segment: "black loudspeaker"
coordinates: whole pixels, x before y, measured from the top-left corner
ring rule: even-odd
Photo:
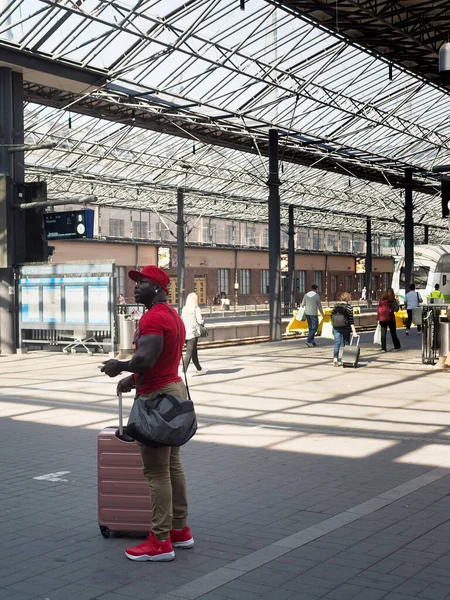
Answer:
[[[18,247],[16,251],[16,259],[18,263],[29,262],[46,262],[49,254],[48,249],[48,245],[45,239],[43,223],[43,208],[27,209],[20,211],[20,217],[17,221],[16,226],[16,235],[18,238]],[[34,202],[45,201],[47,198],[47,189],[46,182],[29,182],[31,183],[16,184],[15,188],[16,194],[16,204],[23,204]]]
[[[450,200],[450,180],[441,180],[441,190],[442,212],[442,218],[447,218],[450,214],[449,204]]]

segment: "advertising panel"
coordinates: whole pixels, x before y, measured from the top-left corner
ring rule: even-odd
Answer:
[[[21,293],[21,320],[24,322],[40,322],[39,297],[39,286],[23,286]]]
[[[85,318],[84,315],[84,287],[81,285],[71,285],[69,286],[65,286],[65,322],[70,323],[84,323]]]
[[[162,269],[167,270],[171,269],[171,248],[169,247],[158,247],[158,265],[156,265]]]
[[[366,269],[365,268],[365,258],[356,258],[356,272],[357,274],[361,274],[365,273]]]
[[[88,288],[88,322],[92,324],[109,324],[109,300],[108,285],[90,285]]]
[[[43,286],[43,322],[57,322],[61,321],[61,286]]]

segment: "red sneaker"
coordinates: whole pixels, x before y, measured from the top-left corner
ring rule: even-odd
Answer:
[[[157,540],[151,533],[148,537],[146,542],[142,543],[135,547],[131,547],[126,549],[125,553],[128,558],[135,561],[170,561],[174,560],[175,556],[170,538],[164,541]]]
[[[170,533],[170,537],[173,547],[190,548],[194,546],[194,540],[192,536],[190,528],[187,526],[180,530],[172,529]]]

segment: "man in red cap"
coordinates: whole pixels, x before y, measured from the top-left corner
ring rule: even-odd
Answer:
[[[135,353],[130,361],[107,360],[100,370],[113,378],[126,370],[133,374],[120,380],[117,386],[117,392],[129,392],[136,387],[136,394],[150,400],[163,392],[181,398],[187,398],[186,388],[178,373],[185,336],[185,327],[177,312],[167,304],[169,277],[161,268],[151,265],[139,271],[129,271],[129,277],[136,282],[135,293],[136,303],[144,304],[147,310],[140,320],[135,336]],[[180,459],[180,448],[163,446],[155,448],[139,444],[143,463],[143,470],[149,484],[152,513],[151,531],[147,541],[135,547],[127,548],[125,553],[129,559],[137,561],[169,561],[175,558],[173,547],[191,548],[194,543],[187,521],[188,509],[186,483],[183,469]]]

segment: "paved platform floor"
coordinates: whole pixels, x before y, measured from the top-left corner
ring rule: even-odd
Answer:
[[[102,538],[97,525],[96,438],[101,427],[117,423],[113,381],[98,373],[99,356],[44,354],[0,358],[0,497],[0,600],[229,600],[314,600],[320,598],[335,600],[438,600],[450,597],[450,373],[420,364],[420,334],[408,336],[401,330],[402,352],[384,354],[371,344],[373,333],[363,335],[361,366],[356,370],[333,368],[331,342],[318,340],[319,348],[310,349],[300,340],[201,351],[200,357],[209,374],[189,379],[200,422],[198,434],[183,450],[190,495],[190,523],[197,543],[192,550],[179,549],[172,563],[133,563],[124,557],[124,547],[140,542],[134,536]]]

